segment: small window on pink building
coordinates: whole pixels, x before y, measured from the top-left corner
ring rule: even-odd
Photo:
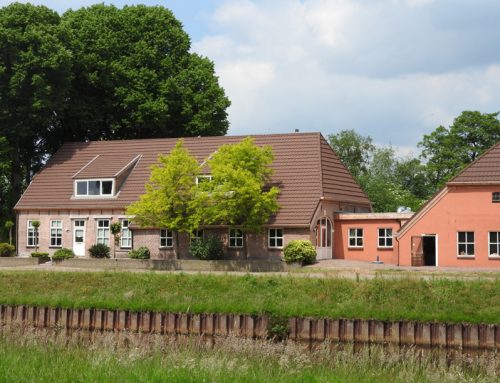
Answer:
[[[496,203],[500,203],[500,192],[493,192],[492,195],[492,202]]]
[[[392,228],[379,228],[378,231],[378,247],[381,248],[392,248],[393,246],[393,239]]]
[[[363,229],[361,228],[350,228],[349,231],[349,247],[354,248],[359,248],[363,247]]]
[[[489,257],[496,258],[500,258],[500,232],[489,232]]]
[[[457,235],[458,257],[474,257],[475,253],[474,232],[458,232]]]

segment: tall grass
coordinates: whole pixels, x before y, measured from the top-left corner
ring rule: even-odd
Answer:
[[[11,327],[0,336],[0,382],[229,382],[410,382],[486,382],[498,382],[497,377],[500,372],[500,362],[496,355],[458,357],[450,362],[445,356],[429,354],[424,356],[412,349],[403,352],[386,350],[380,347],[374,347],[356,352],[349,346],[344,349],[332,348],[326,343],[312,351],[297,343],[278,343],[232,338],[216,339],[215,345],[200,338],[176,338],[153,335],[143,336],[135,334],[98,334],[89,341],[88,334],[76,333],[71,337],[45,330],[21,330]]]
[[[204,313],[237,313],[258,314],[267,313],[280,316],[305,316],[391,320],[408,320],[479,323],[498,323],[500,319],[500,280],[476,281],[438,280],[427,281],[412,279],[380,279],[356,281],[338,278],[321,278],[266,276],[198,275],[115,272],[54,273],[34,271],[30,272],[0,272],[0,303],[76,308],[94,308]]]

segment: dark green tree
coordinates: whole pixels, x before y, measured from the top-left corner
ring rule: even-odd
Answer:
[[[375,149],[370,136],[363,136],[352,130],[343,130],[336,134],[329,135],[328,138],[330,145],[353,176],[357,178],[367,173],[371,158]]]
[[[422,149],[422,157],[427,163],[427,172],[431,185],[435,191],[456,174],[465,166],[474,160],[486,150],[500,140],[500,122],[498,118],[499,112],[483,114],[477,111],[463,111],[454,121],[452,125],[448,127],[440,126],[434,131],[428,135],[424,135],[423,140],[418,144]]]

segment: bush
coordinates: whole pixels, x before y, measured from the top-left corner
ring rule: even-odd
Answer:
[[[32,252],[31,255],[32,257],[41,258],[49,258],[49,253],[47,252]]]
[[[197,239],[192,241],[189,250],[192,256],[204,260],[210,260],[221,259],[223,256],[223,244],[221,240],[214,236],[212,236],[205,239]]]
[[[10,243],[0,243],[0,257],[11,257],[15,255],[15,248],[14,246],[9,244]]]
[[[75,256],[74,252],[70,249],[66,248],[61,248],[54,252],[54,253],[52,256],[52,260],[60,260],[69,259],[75,257]]]
[[[129,258],[136,259],[149,259],[150,257],[150,251],[147,247],[143,246],[135,250],[131,250],[128,254]]]
[[[286,339],[289,337],[291,329],[290,330],[288,318],[286,317],[272,315],[268,317],[267,332],[267,338],[276,341],[281,341]]]
[[[293,240],[286,245],[284,249],[284,260],[288,263],[298,262],[303,265],[310,264],[314,263],[316,259],[316,249],[309,240]]]
[[[89,252],[91,257],[96,258],[109,258],[110,256],[110,248],[107,246],[103,244],[95,244],[89,248]]]

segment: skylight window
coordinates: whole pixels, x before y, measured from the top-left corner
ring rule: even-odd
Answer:
[[[112,196],[114,187],[114,180],[104,179],[102,180],[81,180],[75,181],[75,195],[79,197],[83,197],[88,196],[92,197],[107,196]]]

